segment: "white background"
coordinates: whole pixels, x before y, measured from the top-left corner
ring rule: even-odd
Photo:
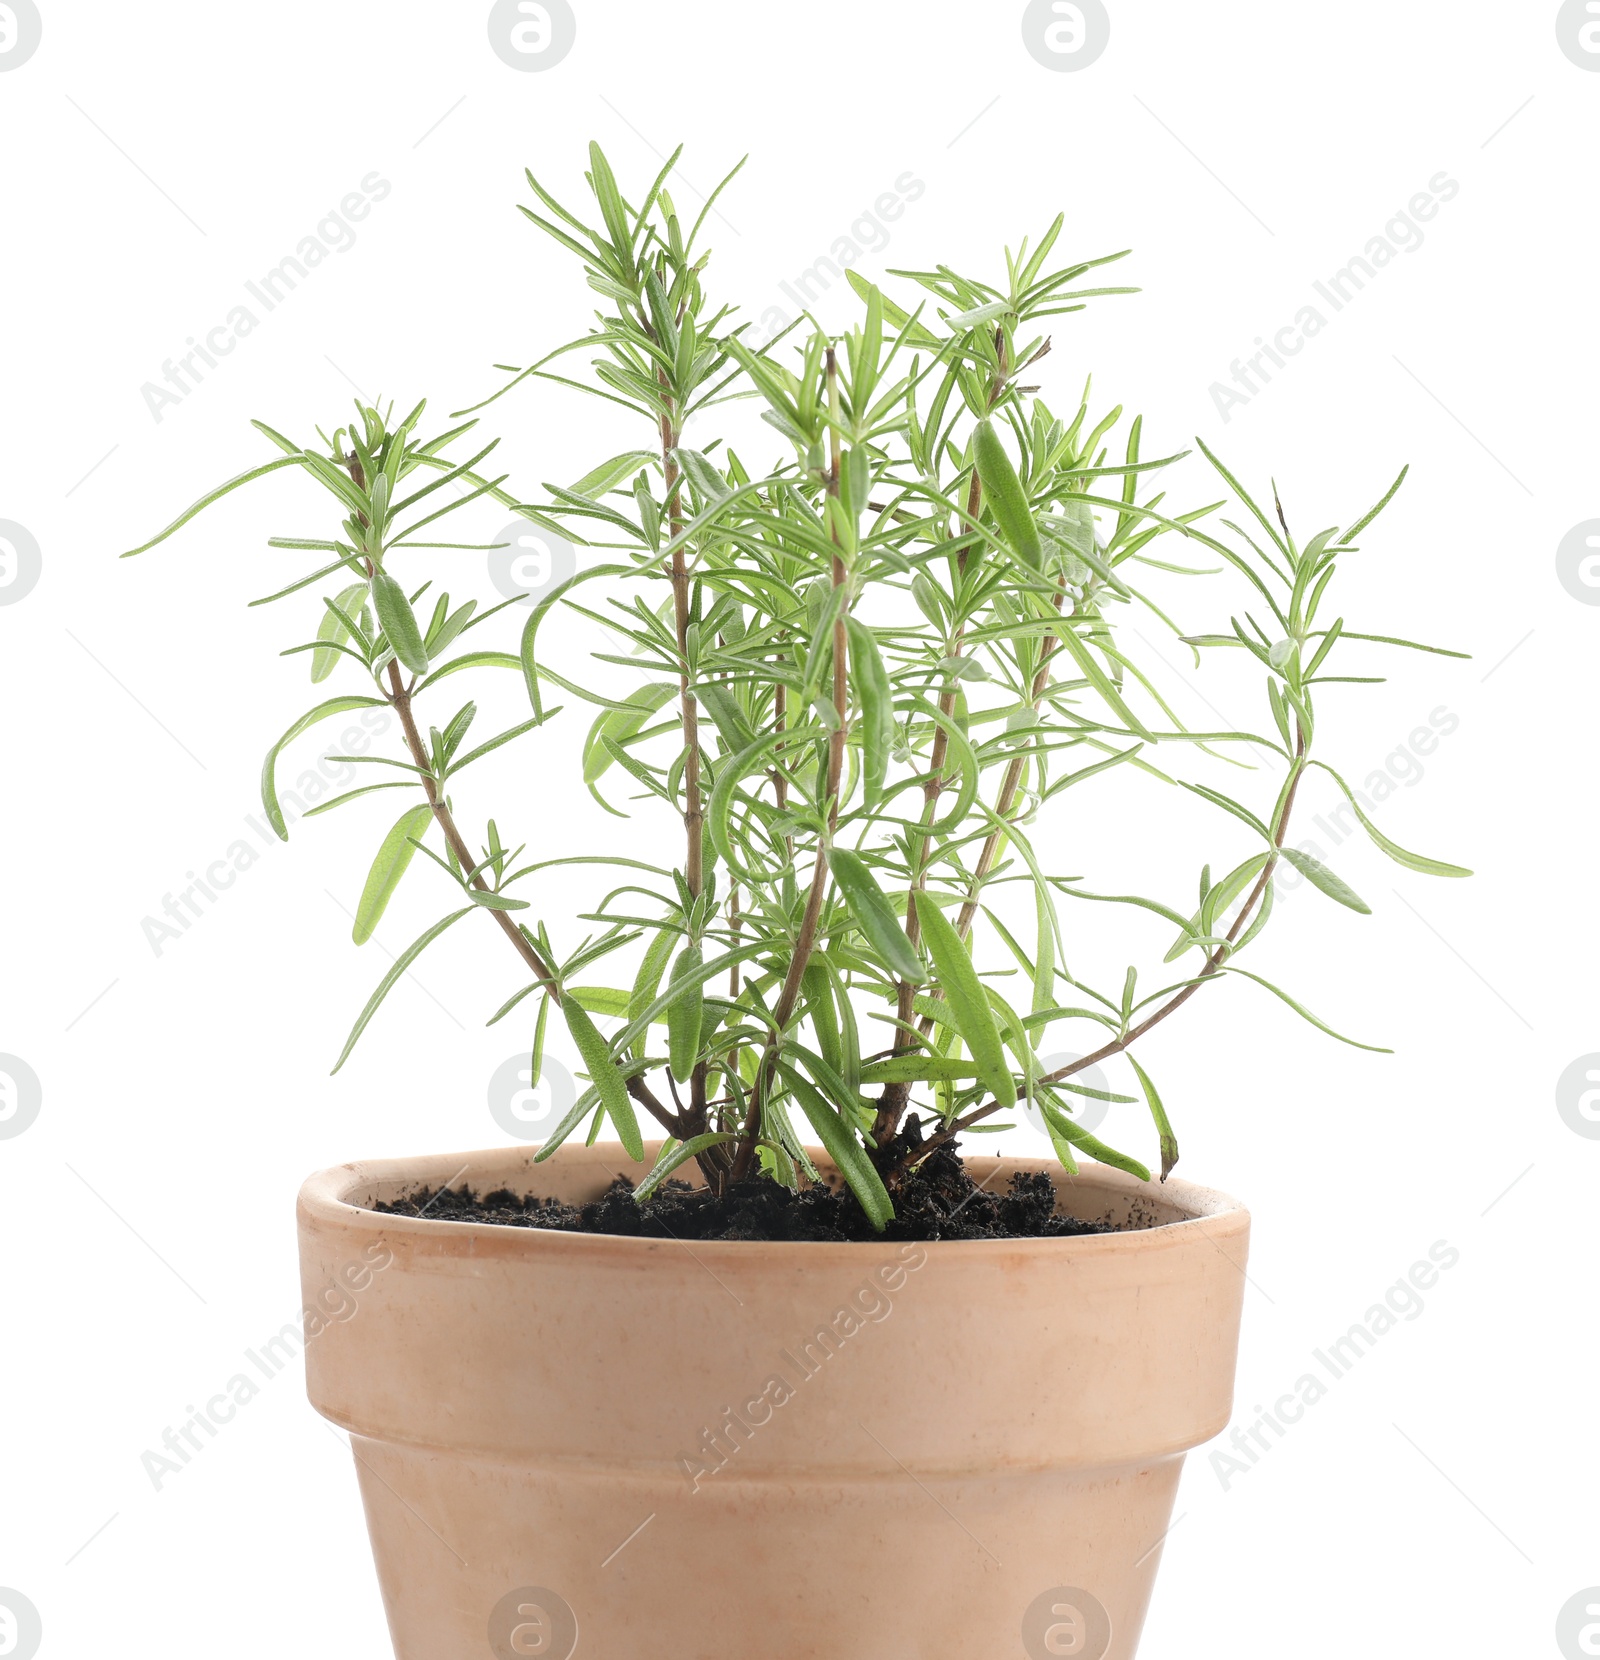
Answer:
[[[525,1035],[481,1022],[516,982],[486,924],[422,960],[338,1079],[327,1069],[383,961],[445,907],[437,875],[419,862],[373,946],[354,951],[347,916],[391,807],[359,805],[276,844],[157,956],[142,922],[247,832],[263,750],[312,699],[296,644],[316,608],[244,609],[300,569],[266,535],[327,533],[321,502],[296,475],[236,496],[155,554],[116,561],[205,488],[268,453],[249,416],[302,436],[344,420],[353,386],[449,412],[488,393],[496,373],[583,329],[590,305],[576,270],[515,213],[525,164],[573,198],[594,136],[634,190],[683,139],[682,205],[749,150],[711,238],[720,290],[759,315],[905,172],[926,186],[862,269],[945,260],[992,275],[1002,247],[1067,212],[1064,252],[1136,251],[1121,270],[1145,292],[1058,322],[1046,387],[1063,408],[1092,370],[1099,399],[1144,411],[1150,455],[1206,437],[1251,479],[1276,475],[1297,530],[1353,520],[1408,460],[1411,481],[1342,579],[1350,626],[1455,644],[1473,660],[1390,654],[1388,686],[1325,695],[1324,750],[1352,774],[1405,773],[1380,816],[1396,840],[1476,868],[1472,882],[1437,882],[1305,829],[1377,913],[1361,919],[1302,889],[1259,962],[1345,1031],[1395,1046],[1392,1058],[1336,1046],[1240,981],[1208,992],[1147,1044],[1186,1148],[1182,1173],[1243,1196],[1257,1218],[1238,1413],[1278,1398],[1439,1239],[1461,1261],[1280,1444],[1225,1487],[1203,1452],[1191,1458],[1143,1650],[1147,1656],[1555,1655],[1557,1610],[1600,1577],[1596,1532],[1594,1184],[1600,1150],[1557,1113],[1557,1077],[1600,1042],[1591,977],[1595,610],[1557,580],[1557,544],[1596,504],[1592,166],[1600,80],[1563,56],[1547,1],[1316,5],[1113,0],[1110,49],[1081,72],[1053,73],[1024,50],[1018,4],[741,6],[582,0],[572,54],[546,73],[517,73],[489,50],[483,5],[134,6],[45,0],[43,46],[0,82],[0,518],[24,524],[43,549],[38,587],[0,612],[5,808],[0,1044],[42,1079],[41,1116],[0,1148],[4,1252],[0,1576],[41,1608],[46,1654],[383,1656],[386,1639],[349,1457],[285,1371],[183,1472],[154,1489],[140,1457],[297,1312],[292,1196],[307,1171],[352,1157],[495,1145],[485,1084]],[[393,187],[362,225],[190,395],[154,419],[141,392],[374,170]],[[567,783],[583,726],[574,720],[478,780],[469,804],[550,853],[656,836],[602,815]],[[1067,866],[1187,899],[1198,863],[1237,844],[1150,790],[1106,797]],[[1261,394],[1221,419],[1212,390],[1443,171],[1459,193]],[[514,481],[530,495],[638,439],[595,405],[551,387],[520,392],[488,413]],[[1167,690],[1204,721],[1183,656],[1154,633]],[[1460,723],[1420,765],[1395,758],[1441,707]],[[1088,965],[1109,979],[1156,938],[1138,929]],[[570,937],[581,891],[549,886],[540,911]],[[1186,504],[1217,498],[1192,461],[1176,487]],[[1108,1127],[1143,1148],[1148,1128],[1126,1107]],[[850,315],[840,284],[820,304],[826,322]],[[478,555],[456,587],[488,596]],[[335,738],[300,747],[291,781]]]

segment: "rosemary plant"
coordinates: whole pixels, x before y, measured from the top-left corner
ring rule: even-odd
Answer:
[[[791,1186],[814,1174],[807,1125],[878,1228],[891,1218],[897,1184],[933,1150],[1027,1102],[1041,1115],[1064,1167],[1079,1153],[1150,1179],[1147,1166],[1082,1128],[1076,1104],[1098,1092],[1078,1075],[1124,1053],[1154,1124],[1163,1180],[1179,1156],[1165,1105],[1133,1046],[1202,991],[1236,976],[1265,988],[1332,1037],[1330,1028],[1243,961],[1272,914],[1276,876],[1285,860],[1334,903],[1368,910],[1342,878],[1286,841],[1298,789],[1311,766],[1327,770],[1379,849],[1416,872],[1468,874],[1390,842],[1315,748],[1318,699],[1347,648],[1437,649],[1347,628],[1330,595],[1335,575],[1406,476],[1351,525],[1297,538],[1274,494],[1269,512],[1202,443],[1198,447],[1245,515],[1204,529],[1223,502],[1177,511],[1153,488],[1182,455],[1144,458],[1141,420],[1081,403],[1057,415],[1028,381],[1052,347],[1046,321],[1130,289],[1089,285],[1108,259],[1056,260],[1062,218],[1018,249],[994,283],[939,269],[900,272],[904,304],[852,273],[860,322],[838,337],[813,326],[756,350],[704,285],[707,204],[687,233],[666,187],[676,156],[634,204],[591,146],[591,224],[529,177],[528,219],[574,257],[603,304],[591,331],[519,370],[500,389],[546,380],[609,400],[639,418],[639,444],[534,503],[509,490],[472,418],[425,437],[424,410],[368,407],[310,448],[255,422],[278,453],[200,500],[146,548],[243,483],[294,467],[331,499],[328,531],[268,543],[315,556],[317,568],[257,604],[321,595],[306,653],[313,683],[344,672],[358,688],[317,703],[271,747],[262,776],[266,815],[287,836],[273,781],[277,756],[312,724],[353,708],[388,705],[405,740],[386,777],[316,808],[322,813],[391,789],[414,797],[379,842],[354,929],[366,941],[419,851],[435,866],[454,903],[387,971],[350,1031],[341,1066],[400,976],[445,930],[476,916],[517,960],[516,989],[493,1018],[525,1022],[537,1080],[553,1007],[582,1059],[587,1086],[538,1156],[609,1119],[633,1160],[645,1160],[642,1114],[667,1136],[639,1195],[692,1159],[713,1192],[757,1174]],[[552,687],[593,712],[576,787],[632,790],[632,806],[676,825],[673,864],[511,846],[496,819],[470,834],[453,803],[458,776],[501,745],[538,742]],[[1064,874],[1051,812],[1086,798],[1117,768],[1204,798],[1236,844],[1223,866],[1201,868],[1196,900],[1096,893]],[[525,614],[428,593],[425,567],[469,567],[472,544],[433,541],[441,521],[486,496],[595,553]],[[1262,731],[1193,730],[1164,702],[1119,625],[1140,607],[1194,652],[1241,651],[1257,661],[1267,697]],[[1177,933],[1163,964],[1100,988],[1068,971],[1062,917],[1067,903],[1142,907]],[[1222,631],[1185,635],[1142,585],[1152,568],[1242,586],[1245,602]],[[756,400],[782,456],[754,467],[720,440],[685,446],[685,422],[736,399]],[[476,704],[449,696],[467,671],[521,676],[528,717],[473,744]],[[557,611],[581,612],[620,639],[579,682],[551,663],[548,622]],[[1254,806],[1182,774],[1197,752],[1269,756],[1277,772]],[[548,911],[574,863],[618,867],[586,937]],[[1091,1033],[1084,1058],[1046,1071],[1040,1050],[1062,1030]],[[1154,553],[1162,547],[1222,561],[1207,571]],[[1027,892],[1026,922],[1000,900],[1003,883]],[[592,380],[559,372],[570,353],[587,354]]]

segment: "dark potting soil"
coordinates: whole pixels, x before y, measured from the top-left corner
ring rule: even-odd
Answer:
[[[971,1179],[957,1151],[946,1145],[930,1156],[894,1193],[895,1217],[882,1235],[876,1233],[849,1189],[814,1186],[792,1191],[766,1179],[740,1182],[720,1196],[670,1180],[641,1204],[633,1198],[633,1184],[620,1176],[599,1200],[581,1206],[499,1190],[481,1194],[468,1187],[424,1189],[374,1208],[385,1214],[580,1233],[679,1239],[818,1242],[937,1241],[1062,1237],[1110,1232],[1110,1227],[1057,1214],[1055,1190],[1048,1172],[1017,1172],[1004,1192],[985,1191]]]

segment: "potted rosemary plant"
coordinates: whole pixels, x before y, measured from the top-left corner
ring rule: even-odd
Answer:
[[[407,1660],[479,1654],[715,1656],[1134,1655],[1183,1454],[1228,1421],[1249,1218],[1233,1199],[1171,1179],[1179,1143],[1138,1041],[1200,995],[1263,995],[1336,1034],[1248,963],[1286,864],[1336,906],[1368,908],[1340,877],[1287,840],[1301,781],[1323,768],[1379,849],[1416,872],[1468,874],[1392,843],[1315,745],[1321,690],[1401,640],[1347,628],[1332,584],[1400,483],[1348,525],[1302,534],[1198,445],[1236,507],[1168,505],[1162,480],[1182,455],[1145,456],[1141,421],[1083,399],[1057,412],[1038,386],[1054,320],[1129,289],[1096,285],[1102,259],[1060,260],[1060,217],[990,280],[906,270],[897,299],[852,274],[861,320],[840,336],[806,326],[757,349],[705,286],[704,211],[686,228],[660,177],[630,200],[592,147],[589,214],[573,214],[532,178],[528,219],[575,257],[602,304],[593,329],[508,380],[583,388],[637,419],[637,445],[526,501],[467,418],[436,432],[424,412],[369,406],[310,446],[256,422],[275,453],[199,501],[160,537],[242,483],[293,468],[320,491],[324,523],[273,541],[315,566],[269,598],[295,609],[312,680],[349,683],[290,724],[263,769],[265,814],[287,836],[273,780],[279,754],[318,721],[361,707],[392,710],[404,742],[372,781],[327,804],[377,818],[354,938],[369,939],[401,881],[435,883],[444,913],[389,966],[352,1028],[341,1066],[404,971],[448,929],[475,928],[508,974],[501,1019],[519,1024],[538,1074],[551,1021],[562,1022],[584,1070],[582,1092],[542,1146],[345,1166],[310,1179],[300,1204],[311,1398],[352,1433],[396,1649]],[[1076,871],[1075,823],[1106,788],[1187,793],[1213,810],[1191,896],[1102,893]],[[1195,728],[1160,695],[1127,617],[1140,613],[1195,655],[1244,654],[1267,694],[1257,730]],[[494,502],[587,551],[528,608],[463,597],[484,540],[439,541]],[[555,784],[541,768],[493,818],[472,796],[480,759],[574,718],[589,721],[580,777]],[[586,789],[645,829],[628,854],[519,843],[518,818]],[[1128,917],[1126,946],[1107,981],[1067,954],[1073,912],[1111,904]],[[1053,1170],[971,1154],[974,1137],[1024,1111],[1049,1134]],[[1106,1145],[1082,1121],[1097,1099],[1144,1104],[1153,1154]],[[485,733],[460,675],[521,689],[520,718]],[[323,1286],[361,1280],[358,1318],[313,1320]],[[574,663],[567,618],[604,630],[593,661]],[[741,452],[701,433],[754,411]],[[1215,780],[1241,754],[1253,763],[1236,795]],[[1171,618],[1203,607],[1225,625],[1194,633]],[[1089,1082],[1114,1061],[1127,1070],[1121,1093]]]

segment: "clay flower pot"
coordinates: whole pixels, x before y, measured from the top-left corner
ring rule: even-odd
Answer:
[[[457,1181],[579,1200],[597,1197],[623,1165],[603,1144],[535,1167],[524,1149],[345,1165],[311,1177],[299,1202],[310,1400],[351,1435],[386,1609],[399,1660],[571,1660],[925,1660],[933,1655],[975,1660],[1130,1660],[1135,1654],[1185,1453],[1229,1421],[1249,1226],[1248,1212],[1227,1196],[1176,1180],[1155,1188],[1096,1165],[1057,1181],[1063,1211],[1132,1227],[1112,1234],[1053,1240],[900,1244],[677,1243],[382,1216],[363,1206],[425,1185]],[[1005,1181],[1018,1161],[970,1158],[975,1179]]]

